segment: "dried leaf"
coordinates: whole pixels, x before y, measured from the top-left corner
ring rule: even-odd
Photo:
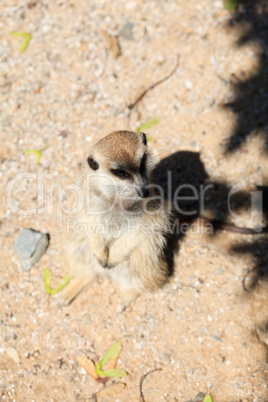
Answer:
[[[48,294],[53,295],[59,293],[59,291],[63,289],[70,281],[72,276],[68,275],[62,279],[59,285],[56,289],[51,289],[50,284],[51,284],[52,274],[50,270],[48,269],[44,269],[43,276],[45,285],[45,289]]]
[[[121,54],[121,50],[118,38],[117,36],[113,36],[109,34],[104,30],[102,30],[102,34],[106,41],[108,45],[112,55],[115,59],[119,57]]]
[[[35,154],[36,154],[37,158],[36,159],[36,163],[38,164],[40,163],[41,155],[42,157],[42,152],[39,150],[24,150],[24,152],[26,155]]]
[[[100,396],[114,396],[122,392],[126,386],[126,384],[118,382],[118,383],[113,384],[110,386],[106,387],[99,391],[95,394],[97,397]]]
[[[96,372],[95,367],[95,366],[94,362],[86,357],[81,355],[77,357],[77,361],[80,365],[83,369],[84,368],[89,375],[96,380],[100,379]]]
[[[104,365],[103,365],[102,369],[105,371],[110,370],[115,368],[118,360],[118,356],[117,358],[112,359],[109,361]]]

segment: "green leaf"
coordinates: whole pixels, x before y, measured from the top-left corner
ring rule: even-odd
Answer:
[[[52,275],[51,270],[46,268],[45,270],[44,268],[43,274],[45,285],[46,286],[50,287],[51,279],[52,279]]]
[[[116,359],[117,359],[121,349],[121,344],[120,342],[116,342],[108,351],[96,366],[96,371],[98,375],[103,375],[102,373],[105,371],[101,370],[102,366],[103,366],[111,360]],[[112,370],[107,370],[110,371]]]
[[[206,395],[204,399],[203,398],[203,402],[213,402],[213,400],[211,396],[210,395]]]
[[[105,370],[98,369],[98,373],[96,367],[96,371],[98,375],[108,377],[120,378],[125,377],[128,375],[127,372],[121,369],[117,369]]]
[[[24,52],[26,49],[28,45],[30,40],[31,40],[31,35],[29,33],[25,32],[20,32],[14,31],[9,34],[15,37],[24,37],[25,39],[20,46],[20,52]]]
[[[225,0],[224,2],[224,6],[229,12],[233,12],[236,8],[238,6],[239,0]]]
[[[151,128],[159,123],[160,119],[158,118],[154,118],[156,119],[153,119],[139,126],[136,130],[138,133]]]
[[[147,135],[146,136],[147,140],[150,142],[156,143],[155,142],[157,141],[155,139]]]
[[[52,295],[56,294],[61,290],[69,283],[71,279],[71,275],[68,275],[62,279],[59,285],[56,289],[51,289],[50,284],[51,284],[52,274],[50,270],[51,269],[46,268],[43,272],[43,276],[45,285],[45,289],[48,294]]]
[[[40,163],[41,155],[42,157],[42,152],[39,150],[24,150],[24,153],[28,155],[32,154],[36,154],[37,158],[36,159],[36,163],[38,164]]]

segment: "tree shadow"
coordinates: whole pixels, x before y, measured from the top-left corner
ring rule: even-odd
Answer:
[[[157,164],[152,174],[152,183],[160,186],[163,190],[165,199],[174,202],[176,197],[187,197],[179,201],[180,210],[174,210],[174,220],[178,219],[180,220],[182,216],[181,211],[187,212],[186,218],[189,224],[188,231],[196,219],[204,213],[212,218],[225,222],[230,218],[230,210],[236,212],[243,211],[251,206],[251,201],[250,194],[246,192],[242,192],[236,193],[228,203],[231,187],[224,182],[214,181],[208,174],[198,152],[180,151],[174,153],[163,159]],[[254,256],[255,262],[254,267],[246,272],[242,284],[245,291],[248,292],[255,290],[261,282],[268,281],[268,252],[267,254],[268,243],[266,237],[262,237],[252,243],[244,242],[233,246],[230,251],[242,255],[250,254]],[[170,276],[174,273],[174,257],[179,250],[179,246],[188,232],[174,231],[167,236],[167,244],[165,253],[170,269]],[[256,324],[256,334],[263,343],[268,346],[268,322],[263,324]],[[190,199],[193,195],[193,189],[195,189],[199,197]],[[214,228],[213,232],[209,233],[213,236],[217,235],[217,228]],[[205,195],[203,200],[201,195],[205,188]]]
[[[243,72],[240,78],[233,76],[232,82],[234,97],[232,101],[225,103],[225,107],[233,111],[236,116],[236,123],[233,131],[225,146],[225,153],[231,153],[235,151],[251,136],[261,135],[264,139],[264,146],[266,153],[268,150],[268,4],[267,0],[239,0],[239,5],[237,10],[229,22],[229,28],[241,29],[241,36],[237,44],[240,47],[246,44],[252,43],[258,47],[258,66],[256,70],[249,78],[243,79]]]
[[[240,78],[233,76],[232,81],[234,99],[224,105],[236,115],[236,123],[230,138],[226,141],[225,148],[225,153],[228,154],[232,153],[239,149],[248,138],[257,135],[262,136],[264,144],[264,150],[268,153],[268,4],[267,0],[239,0],[239,6],[229,21],[228,26],[232,29],[240,30],[241,34],[236,46],[241,47],[248,44],[256,45],[256,52],[258,59],[258,67],[249,78],[243,78],[243,71]],[[255,261],[253,268],[249,270],[243,282],[244,289],[248,291],[254,291],[260,282],[268,278],[268,242],[267,237],[263,237],[250,244],[246,241],[232,247],[230,250],[241,255],[251,254]],[[268,215],[264,210],[264,217],[267,221]],[[264,205],[265,201],[263,197]]]
[[[231,248],[231,251],[244,255],[248,254],[253,256],[255,261],[254,263],[254,267],[246,271],[243,281],[243,287],[245,291],[251,291],[255,290],[260,282],[264,280],[268,282],[268,261],[267,246],[268,246],[266,238],[263,238],[251,244],[247,243],[242,243],[235,245]]]
[[[178,151],[161,160],[156,166],[152,173],[152,184],[158,186],[162,189],[165,200],[173,202],[173,217],[170,223],[170,229],[167,235],[167,246],[165,252],[170,268],[170,275],[173,275],[174,265],[174,255],[178,252],[180,243],[191,228],[196,219],[201,216],[207,216],[212,219],[225,223],[230,216],[230,210],[236,212],[246,209],[250,206],[250,195],[245,192],[240,192],[235,194],[229,199],[231,187],[224,182],[214,181],[208,174],[198,152],[184,151]],[[200,233],[205,233],[211,235],[216,235],[219,229],[211,224],[206,230],[200,230]]]
[[[249,208],[251,204],[250,194],[241,190],[230,197],[231,186],[225,183],[210,178],[200,157],[200,153],[188,151],[178,151],[161,160],[154,169],[152,175],[152,182],[160,186],[163,189],[165,200],[172,201],[175,206],[175,211],[176,219],[180,218],[189,220],[198,218],[201,215],[206,215],[213,219],[224,221],[230,216],[230,212],[237,212]]]

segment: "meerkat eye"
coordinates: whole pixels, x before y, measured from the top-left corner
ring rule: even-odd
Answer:
[[[87,162],[90,168],[95,171],[98,170],[99,166],[99,165],[90,155],[87,159]]]
[[[119,178],[124,180],[128,180],[131,179],[131,174],[123,170],[119,169],[111,169],[112,174],[113,174]]]

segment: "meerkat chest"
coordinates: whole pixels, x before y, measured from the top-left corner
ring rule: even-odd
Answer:
[[[98,220],[98,224],[96,227],[98,233],[103,239],[106,244],[110,244],[115,240],[119,239],[121,237],[133,236],[133,234],[138,233],[140,225],[138,223],[137,219],[133,218],[127,218],[120,216],[107,216]]]

